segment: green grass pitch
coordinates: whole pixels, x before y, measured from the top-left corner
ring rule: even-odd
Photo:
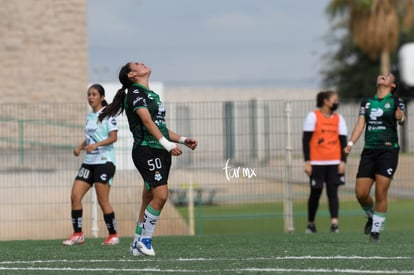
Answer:
[[[84,245],[69,247],[61,246],[61,240],[44,240],[4,241],[0,242],[0,274],[184,274],[333,274],[414,274],[414,220],[412,216],[413,203],[409,200],[391,201],[385,230],[381,235],[381,243],[369,243],[368,236],[361,233],[365,220],[362,214],[351,204],[343,209],[341,221],[341,232],[337,234],[328,232],[329,220],[323,204],[319,218],[319,232],[312,235],[305,234],[306,217],[304,205],[295,205],[296,212],[294,233],[284,233],[281,217],[272,218],[270,209],[274,209],[272,205],[255,205],[256,211],[260,210],[261,215],[254,216],[254,212],[247,211],[246,205],[226,207],[212,206],[201,209],[206,218],[203,222],[203,233],[193,237],[189,236],[154,237],[153,244],[157,255],[153,257],[133,257],[129,255],[129,245],[132,238],[121,238],[121,243],[116,246],[101,246],[101,239],[87,239]]]
[[[60,240],[44,241],[11,241],[1,242],[0,259],[0,274],[129,274],[133,273],[150,274],[258,274],[414,274],[414,253],[412,246],[414,239],[412,232],[400,231],[393,231],[385,234],[379,244],[370,243],[363,233],[318,233],[310,236],[303,233],[266,235],[247,234],[226,236],[182,237],[158,237],[154,239],[155,257],[131,257],[128,250],[130,239],[122,238],[119,245],[111,247],[102,246],[98,239],[88,239],[83,246],[63,247]]]

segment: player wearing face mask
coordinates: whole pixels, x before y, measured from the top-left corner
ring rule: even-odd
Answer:
[[[338,93],[331,91],[323,91],[318,93],[316,100],[318,109],[312,112],[308,113],[304,123],[303,134],[303,150],[305,163],[304,168],[305,173],[309,176],[310,188],[310,193],[308,201],[308,225],[305,233],[316,233],[315,219],[319,204],[319,200],[322,193],[324,184],[326,185],[331,221],[330,232],[339,233],[338,217],[339,213],[338,187],[345,183],[344,177],[346,156],[343,150],[347,143],[347,127],[345,121],[341,115],[335,112],[339,105]]]

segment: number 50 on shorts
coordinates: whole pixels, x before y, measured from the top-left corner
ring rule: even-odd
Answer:
[[[162,167],[162,163],[160,158],[155,158],[153,159],[149,159],[147,162],[149,169],[149,171],[153,171],[157,169],[161,169]]]

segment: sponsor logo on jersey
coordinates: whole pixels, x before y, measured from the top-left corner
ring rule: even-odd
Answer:
[[[370,119],[373,120],[377,120],[377,118],[383,116],[384,112],[382,109],[378,108],[373,108],[370,113]]]
[[[146,103],[146,102],[145,98],[141,97],[137,97],[133,102],[134,107],[138,101],[139,102],[142,101],[144,106],[148,105]]]

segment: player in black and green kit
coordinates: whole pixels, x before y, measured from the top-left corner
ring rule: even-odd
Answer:
[[[161,211],[168,197],[168,189],[167,185],[171,162],[171,155],[178,156],[182,154],[181,148],[175,143],[181,143],[193,150],[197,147],[197,140],[181,136],[167,128],[165,121],[165,108],[158,95],[149,88],[149,78],[151,74],[151,69],[142,63],[136,62],[129,62],[120,69],[119,78],[122,85],[115,96],[112,103],[108,105],[101,115],[100,119],[110,116],[118,115],[125,110],[134,140],[132,155],[133,161],[144,181],[144,186],[142,196],[142,202],[133,242],[130,248],[131,255],[136,256],[142,255],[155,256],[155,252],[152,246],[152,236]]]
[[[378,76],[377,81],[377,92],[375,96],[371,98],[363,100],[360,107],[359,116],[349,142],[344,152],[348,154],[365,129],[365,141],[356,178],[355,193],[358,201],[362,208],[369,217],[364,229],[364,234],[370,234],[370,240],[375,242],[379,241],[380,230],[385,222],[387,209],[387,195],[391,180],[397,168],[398,161],[399,149],[397,130],[397,124],[403,124],[405,117],[405,105],[402,100],[394,96],[394,92],[396,89],[395,78],[393,74],[389,73],[383,73]],[[375,181],[376,186],[375,195],[375,202],[370,195],[370,191]]]

